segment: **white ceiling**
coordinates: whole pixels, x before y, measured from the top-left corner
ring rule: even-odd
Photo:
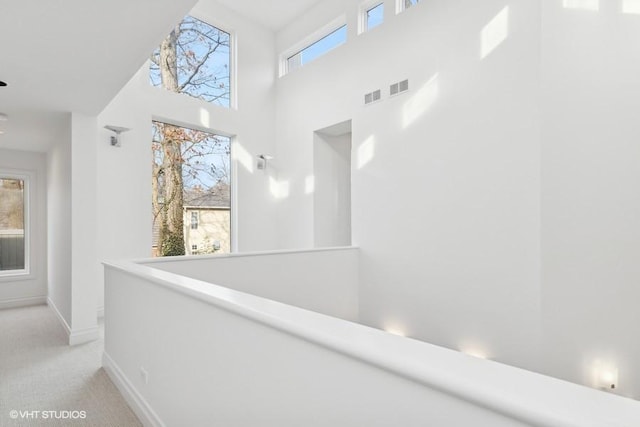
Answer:
[[[193,6],[197,0],[50,0],[44,1],[22,0],[2,0],[0,10],[0,80],[7,82],[9,86],[0,88],[0,112],[9,115],[9,121],[0,121],[0,148],[45,151],[64,127],[65,113],[72,111],[93,115],[98,114],[145,61],[150,51]]]
[[[287,24],[317,3],[320,0],[222,0],[218,0],[219,3],[256,22],[260,23],[270,29],[276,31],[281,29]]]
[[[0,121],[0,148],[36,151],[46,151],[54,140],[67,128],[66,118],[71,111],[91,115],[97,115],[118,92],[142,65],[152,50],[181,18],[190,11],[198,0],[0,0],[0,81],[6,81],[9,86],[0,88],[0,112],[9,115],[9,121]],[[221,4],[256,22],[276,31],[319,1],[316,0],[216,0]]]

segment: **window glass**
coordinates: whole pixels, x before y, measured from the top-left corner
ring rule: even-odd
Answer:
[[[178,26],[173,29],[151,56],[150,81],[153,86],[160,87],[173,92],[186,94],[225,107],[230,107],[231,91],[231,63],[230,34],[195,18],[188,16]]]
[[[310,45],[294,55],[290,56],[287,61],[288,72],[310,62],[334,48],[346,42],[347,30],[346,24],[316,42]]]
[[[199,254],[220,253],[229,253],[231,246],[231,216],[230,189],[231,185],[230,138],[225,136],[154,121],[152,127],[153,172],[152,177],[153,235],[152,255],[159,256],[191,255],[195,245]],[[213,245],[216,241],[220,242],[219,246]]]
[[[25,235],[25,181],[18,179],[0,177],[0,272],[6,272],[16,270],[25,270],[26,266]]]
[[[367,31],[383,23],[384,15],[384,5],[385,4],[381,3],[366,11],[366,25]]]

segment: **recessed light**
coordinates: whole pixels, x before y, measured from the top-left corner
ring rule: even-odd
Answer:
[[[0,81],[0,87],[4,87],[7,86],[7,83],[3,81]]]

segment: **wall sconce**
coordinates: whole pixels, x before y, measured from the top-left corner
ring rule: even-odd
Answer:
[[[594,364],[593,373],[593,387],[604,390],[613,390],[619,387],[619,373],[618,368],[612,365],[608,365],[598,361]]]
[[[104,128],[110,131],[116,133],[110,137],[110,145],[115,147],[119,147],[121,146],[120,135],[122,133],[130,130],[130,128],[121,127],[109,125],[104,126]]]
[[[257,169],[260,170],[266,170],[268,161],[273,159],[274,157],[269,155],[263,154],[261,154],[256,157],[258,158],[257,165]]]

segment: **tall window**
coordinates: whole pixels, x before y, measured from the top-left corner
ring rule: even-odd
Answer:
[[[225,107],[230,107],[231,91],[231,63],[230,34],[195,18],[187,16],[163,41],[151,56],[150,81],[153,86],[160,87],[173,92],[186,94]]]
[[[310,62],[334,48],[346,42],[347,28],[345,24],[305,48],[287,58],[287,71],[291,71]]]
[[[0,175],[0,277],[17,273],[27,273],[28,255],[26,248],[27,231],[25,216],[26,218],[26,203],[27,183],[26,179],[19,179],[15,177],[4,176]]]
[[[154,256],[191,255],[195,245],[199,254],[214,253],[229,253],[231,248],[230,157],[230,138],[206,132],[154,121],[152,127],[153,174],[152,180],[153,232],[154,239],[152,252]],[[215,242],[221,242],[216,248]]]

